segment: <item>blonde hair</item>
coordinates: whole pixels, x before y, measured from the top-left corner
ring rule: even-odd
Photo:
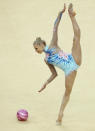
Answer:
[[[37,37],[33,44],[33,45],[38,44],[39,45],[43,43],[45,46],[46,44],[46,42],[39,37]]]

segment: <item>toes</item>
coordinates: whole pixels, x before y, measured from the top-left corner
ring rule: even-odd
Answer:
[[[76,13],[73,9],[73,5],[74,4],[70,3],[68,9],[69,15],[71,16],[75,16],[76,14]]]
[[[68,8],[68,12],[71,13],[73,12],[73,5],[74,4],[70,3]]]

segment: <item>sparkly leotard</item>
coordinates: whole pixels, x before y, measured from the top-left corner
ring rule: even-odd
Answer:
[[[58,67],[64,71],[66,76],[68,75],[73,71],[78,69],[79,67],[79,65],[77,65],[72,55],[73,54],[68,54],[63,52],[62,50],[57,53],[54,53],[56,49],[57,48],[50,48],[50,50],[48,46],[45,46],[44,51],[46,55],[45,59],[48,63]]]

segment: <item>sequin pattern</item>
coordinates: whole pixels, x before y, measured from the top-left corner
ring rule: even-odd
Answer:
[[[72,71],[75,70],[77,70],[79,66],[76,64],[74,59],[72,55],[73,54],[68,54],[62,51],[58,51],[60,52],[54,54],[54,52],[56,49],[57,48],[53,48],[49,49],[46,45],[44,52],[45,50],[46,56],[45,58],[48,63],[58,67],[64,71],[66,76],[67,75]]]

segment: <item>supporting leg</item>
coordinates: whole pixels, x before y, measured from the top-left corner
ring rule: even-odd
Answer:
[[[76,75],[76,73],[78,72],[74,71],[72,73],[65,77],[65,94],[64,94],[60,108],[57,121],[55,121],[59,124],[61,124],[63,115],[63,113],[68,102],[70,98],[70,96],[74,82]]]

